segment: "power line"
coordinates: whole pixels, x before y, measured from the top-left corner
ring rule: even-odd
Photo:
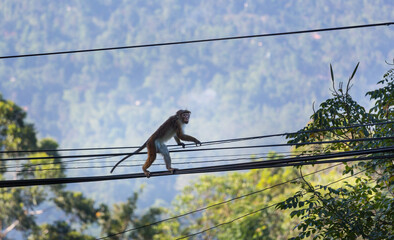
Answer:
[[[203,142],[203,145],[208,145],[228,143],[243,141],[260,139],[274,137],[286,136],[295,134],[310,133],[323,132],[328,131],[345,129],[361,127],[383,125],[390,124],[394,123],[394,121],[382,121],[380,122],[376,122],[360,124],[338,127],[333,127],[329,128],[321,129],[301,130],[296,132],[292,132],[273,134],[264,135],[248,137],[240,138],[233,138],[229,139],[217,140]],[[72,151],[84,151],[107,150],[111,150],[132,149],[136,149],[141,146],[131,146],[127,147],[123,146],[121,147],[102,147],[80,148],[51,149],[27,150],[0,151],[0,154],[24,153],[45,152],[51,152]],[[179,147],[179,145],[168,145],[168,147]],[[194,146],[194,144],[184,144],[187,146]]]
[[[225,225],[230,224],[238,220],[249,216],[265,210],[272,207],[277,206],[277,205],[285,202],[286,201],[283,201],[276,203],[262,208],[243,215],[226,222],[218,224],[214,226],[195,233],[184,236],[176,239],[179,240],[192,237],[203,233],[222,226]],[[321,186],[317,189],[321,189],[323,188],[339,182],[355,176],[367,170],[365,169],[354,174],[340,179],[332,182],[324,186]]]
[[[186,159],[216,158],[223,158],[218,160],[195,161],[181,162],[174,162],[171,164],[186,164],[205,163],[224,162],[233,161],[250,160],[254,160],[265,157],[270,158],[271,157],[266,155],[270,152],[265,152],[263,153],[256,153],[234,154],[209,155],[201,156],[179,157],[173,157],[172,160],[179,159],[185,160]],[[0,168],[0,170],[7,170],[4,172],[31,172],[36,171],[59,170],[77,169],[96,168],[112,168],[114,165],[108,166],[91,166],[65,167],[56,168],[48,169],[27,169],[10,171],[9,169],[16,169],[21,168],[20,164],[8,166]],[[63,166],[63,164],[78,164],[82,162],[85,163],[92,163],[89,161],[100,159],[107,159],[113,157],[99,157],[101,158],[79,159],[68,160],[57,163],[52,162],[32,164],[28,164],[27,167],[31,168],[41,166],[52,165]],[[312,153],[293,154],[287,151],[282,151],[276,152],[275,150],[275,157],[285,157],[306,156],[314,154]],[[124,164],[118,167],[133,167],[142,166],[146,159],[134,159],[133,162],[142,162],[139,164]],[[106,160],[104,161],[95,161],[94,164],[98,164],[115,163],[119,160]],[[154,163],[153,166],[162,165],[166,164],[160,164]],[[238,157],[236,158],[231,158],[227,159],[222,157]],[[243,158],[240,156],[249,156]],[[340,152],[338,151],[331,151],[334,152]]]
[[[174,162],[171,164],[182,164],[203,163],[211,163],[215,162],[232,161],[247,160],[251,160],[259,158],[263,158],[265,155],[250,156],[253,154],[240,154],[238,155],[232,155],[234,156],[238,156],[240,157],[235,158],[229,158],[227,159],[225,158],[217,160],[196,161],[178,162]],[[126,164],[119,167],[130,167],[143,166],[144,161],[146,160],[133,160],[133,162],[136,161],[142,162],[139,164],[130,164],[128,165]],[[25,167],[32,167],[50,165],[54,165],[57,163],[50,162],[52,163],[47,163],[29,164]],[[112,165],[108,166],[86,166],[80,167],[82,166],[75,167],[78,168],[78,167],[85,168],[111,168],[114,166]],[[9,166],[2,168],[5,169],[20,168],[20,166],[16,165],[12,165],[14,166]],[[78,159],[72,162],[70,163],[72,164],[74,163],[79,164],[81,160],[82,161],[87,161],[84,159]],[[104,164],[109,162],[107,161],[103,162],[93,162],[96,164]],[[297,156],[295,155],[279,155],[283,157],[286,156]],[[160,164],[154,163],[153,166],[156,165],[166,165],[164,164]],[[113,163],[117,161],[118,160],[115,160],[108,163]],[[206,158],[205,156],[203,157],[193,157],[196,158]],[[68,169],[70,168],[64,167],[60,169]],[[247,155],[250,157],[241,157],[240,156],[244,156]],[[58,163],[59,166],[65,162],[61,162],[63,163]],[[211,157],[215,158],[218,156],[212,156]],[[186,158],[178,158],[181,159],[188,159]],[[172,158],[172,160],[173,160],[177,158]],[[49,170],[47,169],[41,169],[44,170]],[[92,162],[88,162],[86,163],[90,163]]]
[[[222,165],[214,166],[183,169],[176,170],[174,174],[172,174],[168,171],[151,172],[151,177],[162,176],[166,176],[178,174],[206,173],[243,170],[277,167],[293,166],[307,164],[320,164],[315,160],[348,157],[360,155],[378,153],[385,153],[394,151],[394,146],[390,147],[362,150],[352,151],[330,154],[312,156],[302,157],[285,158],[273,160],[259,161],[244,163]],[[111,175],[99,176],[78,177],[64,178],[31,179],[11,180],[6,180],[0,181],[0,188],[11,187],[17,187],[43,185],[62,184],[74,183],[91,182],[126,179],[137,178],[145,178],[144,173],[134,173],[130,174]],[[361,161],[356,158],[349,159],[345,159],[333,160],[329,162]],[[367,159],[387,158],[391,158],[394,156],[390,155],[391,156],[371,156]],[[315,161],[308,163],[306,161]]]
[[[50,52],[30,54],[14,55],[4,56],[0,56],[0,59],[20,58],[27,57],[43,56],[54,55],[69,54],[80,53],[117,50],[156,47],[173,45],[190,44],[208,42],[223,41],[252,38],[257,38],[268,37],[289,35],[298,34],[302,34],[316,32],[333,31],[353,29],[362,28],[384,26],[388,26],[394,23],[394,22],[382,22],[384,23],[379,23],[356,25],[339,27],[325,28],[305,30],[285,32],[274,33],[251,35],[238,36],[218,38],[205,39],[182,41],[171,42],[157,43],[125,46],[113,47],[102,48],[86,49],[74,50],[64,51]]]
[[[103,237],[96,239],[97,240],[105,239],[108,238],[123,234],[129,232],[152,226],[160,223],[172,220],[192,214],[199,212],[204,211],[210,208],[216,207],[233,201],[257,194],[288,183],[293,182],[299,179],[302,179],[302,177],[298,177],[293,179],[270,186],[247,194],[235,197],[230,199],[201,208],[176,216],[164,219],[148,224],[141,226],[129,229],[113,234]],[[324,168],[308,174],[304,175],[304,177],[310,176],[323,171],[342,165],[342,163]]]
[[[266,157],[267,158],[271,158],[267,154],[274,153],[276,157],[285,157],[306,156],[314,154],[312,153],[307,153],[297,154],[292,152],[286,151],[273,151],[271,152],[264,152],[256,153],[252,152],[250,153],[230,154],[208,155],[199,156],[179,157],[173,157],[170,159],[175,160],[200,159],[207,158],[223,158],[218,160],[195,161],[181,162],[174,162],[171,164],[180,164],[203,163],[219,162],[228,161],[249,160],[253,160]],[[67,166],[71,164],[89,163],[93,160],[100,160],[104,159],[104,161],[94,161],[94,164],[98,164],[115,163],[119,160],[105,160],[114,157],[108,156],[110,157],[105,157],[82,159],[78,159],[66,160],[58,163],[52,162],[41,163],[33,164],[29,164],[26,166],[30,168],[33,167],[51,165],[62,165],[66,164]],[[139,164],[124,164],[119,167],[127,167],[142,166],[146,159],[133,159],[133,162],[142,162]],[[5,167],[0,168],[0,170],[13,169],[21,168],[20,163],[15,165],[8,165]],[[249,156],[246,158],[241,158],[241,156]],[[153,165],[165,165],[163,164],[158,164],[154,163]],[[60,169],[68,169],[67,167],[63,167]],[[105,168],[109,166],[99,167],[100,168]],[[238,157],[236,158],[226,158],[228,157]],[[333,152],[341,152],[339,151],[330,151]],[[16,172],[14,171],[6,171],[9,172]],[[44,170],[50,170],[48,169],[41,169]],[[321,150],[320,153],[324,153]],[[113,167],[112,165],[109,167]]]
[[[223,147],[211,148],[185,149],[170,150],[171,153],[176,152],[187,152],[208,151],[229,150],[242,149],[259,148],[276,147],[295,146],[314,145],[327,144],[338,143],[355,142],[372,141],[376,141],[394,139],[394,135],[389,137],[365,138],[355,139],[337,140],[314,142],[293,143],[277,144],[254,145],[246,146]],[[73,155],[59,156],[37,157],[30,157],[8,158],[0,159],[0,161],[7,161],[11,160],[13,161],[24,160],[47,159],[81,158],[101,157],[110,156],[123,156],[131,153],[108,153],[106,154],[99,154]],[[141,152],[133,154],[136,155],[146,154],[148,152]]]
[[[189,162],[184,162],[187,163],[206,163],[222,161],[236,161],[239,159],[226,159],[222,157],[234,157],[249,156],[247,160],[254,160],[260,158],[269,158],[271,157],[266,155],[273,153],[275,154],[275,157],[284,157],[307,156],[315,153],[305,153],[304,151],[292,150],[291,152],[287,151],[276,151],[255,153],[255,152],[248,153],[232,154],[225,154],[207,155],[199,156],[177,157],[173,157],[170,159],[175,160],[197,159],[206,158],[223,158],[219,160],[213,160]],[[67,165],[72,164],[87,163],[91,163],[91,161],[104,159],[104,161],[94,161],[94,165],[95,164],[115,163],[119,160],[106,160],[114,157],[110,156],[107,156],[105,157],[90,158],[84,159],[79,159],[65,160],[58,163],[52,162],[32,164],[29,164],[28,167],[33,167],[49,165],[54,165],[56,164],[61,165],[65,164]],[[143,162],[140,164],[133,164],[135,165],[125,164],[121,165],[120,167],[127,167],[142,166],[146,159],[146,158],[142,159],[133,159],[132,162]],[[1,168],[0,169],[1,170],[16,168],[20,168],[21,167],[20,163],[15,165],[8,165]],[[180,162],[173,162],[173,164],[185,164]],[[322,151],[313,151],[316,152],[325,153]],[[68,169],[66,166],[60,169]],[[332,153],[341,151],[331,151]],[[298,152],[303,152],[300,154],[295,154]],[[154,164],[152,165],[163,165],[161,164]],[[9,172],[16,172],[14,171],[6,171]]]
[[[287,136],[297,134],[313,133],[322,132],[345,129],[361,127],[369,126],[373,126],[390,124],[394,123],[394,121],[384,121],[380,122],[376,122],[370,123],[358,124],[347,126],[338,127],[334,127],[322,129],[318,129],[302,130],[295,132],[281,133],[277,134],[273,134],[258,136],[239,138],[237,138],[222,140],[213,141],[205,142],[204,145],[213,144],[229,143],[248,140],[254,140],[258,139],[274,137]]]
[[[114,166],[112,165],[90,166],[62,167],[59,162],[58,167],[37,169],[31,167],[51,165],[56,165],[56,163],[51,163],[42,163],[38,164],[26,165],[27,169],[17,170],[8,170],[10,169],[20,168],[20,166],[10,166],[2,168],[4,169],[8,169],[4,172],[17,172],[15,173],[27,172],[44,171],[67,170],[94,169],[98,169],[111,168]],[[243,157],[224,159],[213,160],[199,161],[177,162],[173,162],[172,165],[177,165],[196,164],[226,162],[243,161],[247,160],[251,161],[257,159],[265,157],[261,156],[255,157],[250,156],[248,157]],[[142,167],[143,163],[138,164],[125,164],[119,167]],[[289,155],[277,155],[281,157],[298,156],[291,154]],[[156,166],[165,165],[164,163],[156,163],[151,166]],[[244,155],[252,155],[250,154],[241,154]],[[101,163],[103,162],[98,162]]]

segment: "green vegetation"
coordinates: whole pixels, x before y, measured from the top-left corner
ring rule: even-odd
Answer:
[[[201,213],[193,214],[171,223],[163,223],[155,229],[163,229],[164,236],[156,234],[155,239],[170,239],[195,233],[229,221],[229,224],[201,233],[202,238],[233,239],[301,239],[305,238],[324,239],[356,239],[360,237],[368,239],[390,239],[393,233],[392,223],[393,217],[393,174],[394,168],[392,159],[377,159],[353,164],[346,164],[342,167],[311,177],[302,177],[300,181],[293,181],[298,185],[286,184],[221,205],[209,209]],[[305,170],[310,173],[318,167],[308,166],[299,169],[295,168],[255,170],[244,173],[233,173],[220,176],[209,175],[201,177],[185,188],[173,204],[177,215],[254,192],[279,183],[305,175]],[[349,91],[352,84],[335,86],[334,76],[332,74],[333,90],[333,97],[320,104],[319,108],[311,117],[311,121],[303,130],[320,129],[394,120],[393,104],[394,96],[394,69],[390,69],[379,84],[380,88],[367,93],[376,105],[367,111],[351,98]],[[393,123],[371,127],[361,127],[315,133],[299,133],[289,136],[291,143],[298,143],[327,140],[393,136]],[[375,141],[327,144],[317,148],[304,146],[294,149],[297,154],[311,153],[315,154],[393,146],[393,140],[380,140]],[[341,178],[345,175],[363,170],[363,174],[357,175],[355,180],[350,179],[346,182],[328,186],[324,185]],[[282,210],[266,209],[231,223],[232,219],[268,206],[279,201],[277,208]],[[348,82],[348,84],[355,74],[356,68]],[[279,157],[273,153],[270,158]]]
[[[277,207],[281,209],[293,209],[291,217],[299,217],[302,221],[297,225],[297,229],[301,230],[297,237],[291,239],[301,239],[312,236],[316,239],[356,239],[360,237],[364,239],[389,239],[393,237],[394,230],[392,225],[394,213],[392,206],[393,202],[394,172],[393,158],[379,158],[369,161],[364,161],[354,164],[347,164],[343,174],[365,172],[360,176],[356,176],[356,182],[343,184],[338,188],[325,186],[316,188],[306,181],[302,182],[302,189]],[[337,127],[383,121],[394,121],[393,105],[394,101],[394,69],[392,68],[384,75],[384,79],[378,82],[380,88],[366,93],[375,104],[368,112],[353,100],[349,94],[350,82],[354,74],[349,80],[345,89],[341,83],[339,88],[335,88],[334,76],[332,73],[333,91],[333,97],[322,103],[319,108],[311,117],[312,121],[304,129],[318,129],[328,127]],[[290,137],[292,142],[300,143],[325,139],[354,139],[366,137],[393,137],[394,131],[392,123],[373,127],[362,127],[316,134],[298,134]],[[342,150],[351,150],[387,147],[392,147],[394,142],[392,139],[363,142],[356,142],[344,144],[330,144],[319,150],[326,152]],[[314,154],[317,150],[308,149]],[[383,154],[372,154],[378,157]]]
[[[304,119],[311,114],[311,101],[319,103],[328,98],[328,64],[333,62],[338,76],[344,75],[354,67],[352,63],[360,61],[359,80],[353,91],[354,99],[362,102],[366,89],[371,89],[386,67],[383,61],[392,59],[392,26],[384,27],[267,38],[261,38],[150,48],[4,60],[0,61],[0,91],[6,98],[16,102],[28,112],[29,120],[34,122],[40,137],[52,137],[64,148],[99,147],[141,145],[160,123],[180,108],[189,108],[192,112],[191,125],[187,131],[192,135],[197,135],[202,141],[277,132],[292,131],[305,125]],[[106,0],[88,1],[74,0],[63,2],[46,0],[26,1],[3,0],[0,5],[0,55],[7,55],[104,47],[277,32],[392,21],[392,4],[390,0],[344,1],[310,0],[295,2],[264,0],[258,1],[182,1],[164,0],[142,1]],[[70,187],[111,204],[127,199],[140,183],[136,181],[126,182],[107,182],[96,186],[79,185]],[[176,181],[174,177],[164,181],[150,180],[155,187],[147,188],[141,198],[146,208],[157,199],[163,199],[167,205],[174,199]],[[100,174],[108,174],[108,169],[79,169],[67,172],[68,176]],[[119,169],[126,173],[136,169]],[[120,191],[126,188],[132,192]]]
[[[66,190],[64,185],[55,185],[47,187],[36,186],[32,187],[0,188],[0,240],[11,239],[10,235],[15,236],[16,231],[22,234],[24,239],[34,240],[59,239],[95,239],[94,237],[84,234],[83,231],[92,226],[101,228],[101,233],[107,235],[121,231],[126,228],[137,226],[156,219],[162,211],[156,208],[150,208],[143,216],[139,216],[134,212],[137,207],[138,193],[134,193],[127,202],[114,205],[113,209],[104,204],[97,203],[80,192]],[[0,150],[5,151],[38,150],[56,150],[58,145],[54,140],[46,138],[38,141],[36,135],[33,124],[25,123],[26,113],[14,103],[6,100],[0,94]],[[38,159],[23,161],[6,161],[1,159],[17,156],[17,153],[0,154],[0,180],[7,178],[19,179],[40,178],[57,178],[66,176],[60,158],[46,159]],[[130,234],[135,239],[150,239],[157,232],[149,230]],[[31,157],[37,157],[60,156],[56,151],[45,151],[27,155]],[[52,216],[41,224],[38,220],[39,216],[50,211]]]
[[[231,223],[202,233],[206,237],[214,237],[218,239],[286,239],[296,235],[292,239],[312,238],[316,239],[335,238],[355,239],[359,237],[374,239],[389,239],[393,232],[392,226],[393,176],[394,167],[391,159],[379,159],[352,164],[344,164],[344,168],[334,168],[324,174],[308,176],[293,182],[300,185],[301,190],[288,183],[264,190],[266,188],[303,175],[298,173],[315,171],[318,167],[287,168],[254,170],[243,173],[232,173],[220,176],[208,175],[199,178],[183,189],[174,202],[172,213],[165,213],[164,209],[150,208],[141,217],[136,214],[137,202],[139,193],[135,192],[125,203],[114,204],[111,210],[106,204],[100,204],[78,192],[65,190],[65,186],[35,187],[0,189],[0,204],[1,238],[5,240],[12,231],[20,231],[25,238],[34,240],[43,239],[95,239],[83,233],[89,227],[101,228],[101,236],[115,235],[112,239],[130,238],[135,239],[171,239],[201,231],[226,222]],[[344,88],[341,82],[337,88],[332,71],[333,97],[323,102],[311,117],[311,122],[302,130],[321,129],[390,120],[394,119],[392,104],[394,100],[394,69],[390,69],[379,83],[379,88],[366,94],[376,104],[368,111],[350,97],[351,81],[356,71],[357,67]],[[56,150],[58,144],[50,139],[37,140],[34,126],[25,122],[26,114],[19,106],[0,97],[1,149],[8,151],[51,149]],[[60,158],[23,161],[13,164],[2,161],[2,177],[12,174],[15,179],[58,177],[65,177]],[[292,143],[339,139],[355,139],[359,138],[393,136],[393,123],[371,127],[361,127],[314,133],[306,133],[302,132],[288,136]],[[327,144],[319,147],[301,146],[293,150],[299,153],[324,153],[393,146],[393,140],[379,140],[377,141]],[[136,231],[128,231],[124,234],[116,235],[124,230],[149,224],[168,214],[178,215],[244,195],[248,195],[239,199],[215,206],[203,211]],[[73,219],[72,224],[63,219],[54,218],[41,224],[37,222],[37,216],[52,208],[64,213],[65,219]],[[326,184],[344,175],[359,172],[364,172],[348,182],[327,186]],[[267,208],[231,224],[232,220],[247,213],[261,209],[279,201],[277,208],[282,211]],[[57,152],[47,151],[28,155],[36,157],[59,156]],[[274,159],[282,156],[271,152],[267,159]],[[15,155],[13,152],[2,156],[4,158]],[[48,168],[59,170],[44,171]]]
[[[187,107],[193,112],[189,132],[203,141],[225,138],[291,131],[305,125],[305,120],[312,112],[310,102],[321,103],[306,128],[337,126],[392,119],[392,69],[388,73],[377,89],[371,92],[377,78],[386,68],[384,61],[393,59],[393,27],[384,27],[268,38],[261,38],[128,50],[2,60],[0,66],[0,110],[0,150],[37,150],[76,147],[100,147],[140,145],[159,124],[178,109]],[[189,1],[157,0],[149,1],[104,0],[90,1],[77,0],[63,1],[40,0],[32,1],[2,0],[0,6],[0,56],[8,55],[117,46],[276,32],[392,21],[393,3],[389,0],[342,1],[328,0],[284,1],[195,0]],[[98,184],[0,189],[0,238],[46,239],[90,239],[88,235],[103,236],[151,222],[160,217],[176,215],[253,191],[299,176],[299,169],[274,170],[260,170],[216,176],[205,176],[184,189],[173,202],[174,209],[149,208],[152,204],[165,202],[160,206],[169,206],[176,192],[176,178],[152,179],[142,193],[137,190],[143,181],[114,181]],[[131,231],[121,237],[137,239],[178,237],[207,228],[278,201],[296,199],[305,206],[281,205],[284,211],[268,209],[235,223],[204,233],[218,238],[285,239],[291,237],[315,236],[350,237],[358,236],[385,237],[393,231],[385,222],[391,222],[392,167],[389,162],[376,160],[334,169],[318,176],[310,176],[297,185],[288,184],[204,212],[137,231]],[[15,162],[0,161],[0,179],[73,176],[107,174],[109,169],[62,170],[63,162],[55,158]],[[293,135],[289,140],[295,142],[392,135],[392,127],[383,125],[375,128],[359,128],[348,131],[337,131],[321,135]],[[335,67],[335,76],[345,76],[359,61],[358,78],[349,96],[346,86],[337,88],[332,99],[326,89],[331,86],[327,65],[332,62]],[[304,147],[293,150],[306,152],[348,150],[393,145],[388,141],[376,141],[367,145],[358,143],[327,145],[317,149]],[[357,180],[348,180],[349,185],[331,185],[325,190],[315,186],[327,184],[347,173],[365,170],[365,174]],[[326,218],[316,218],[324,209],[322,202],[338,207]],[[41,151],[33,156],[59,156],[59,152]],[[355,222],[341,224],[338,214],[351,217]],[[315,171],[317,167],[302,167],[303,175]],[[313,206],[304,211],[307,201],[313,202]],[[356,223],[366,227],[361,230],[353,227]],[[367,91],[371,101],[363,100]],[[103,162],[93,162],[93,166],[102,166]],[[0,155],[5,158],[21,154]],[[278,154],[272,153],[271,158],[277,158]],[[122,168],[119,172],[133,170]]]
[[[279,113],[283,119],[302,119],[306,115],[297,115],[304,111],[300,104],[326,98],[325,86],[330,86],[324,77],[329,63],[333,61],[339,75],[351,68],[354,61],[361,61],[362,69],[368,69],[359,83],[360,90],[374,84],[368,79],[381,74],[384,68],[381,63],[392,58],[390,40],[393,34],[389,27],[376,28],[273,38],[262,38],[189,45],[32,58],[0,61],[0,91],[8,98],[28,108],[29,115],[39,127],[41,135],[57,138],[63,147],[87,147],[113,144],[122,146],[126,144],[137,145],[144,141],[152,129],[179,108],[188,107],[193,112],[192,121],[199,124],[203,118],[207,129],[201,132],[210,137],[217,127],[218,137],[230,128],[235,131],[231,137],[243,134],[253,134],[252,130],[247,128],[246,122],[252,125],[254,130],[265,130],[260,123],[262,116],[271,122]],[[0,7],[0,27],[1,33],[0,54],[5,55],[129,45],[170,41],[297,30],[388,21],[392,16],[390,1],[348,1],[344,3],[321,1],[286,2],[260,1],[246,4],[237,0],[225,1],[148,1],[74,1],[62,2],[52,1],[20,2],[5,0]],[[221,116],[227,116],[226,122],[221,121]],[[245,126],[233,127],[240,124],[245,122]]]

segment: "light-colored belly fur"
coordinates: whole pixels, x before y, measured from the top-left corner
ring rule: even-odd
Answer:
[[[172,138],[176,135],[176,132],[174,131],[168,131],[162,138],[158,139],[160,142],[164,143],[171,139]]]

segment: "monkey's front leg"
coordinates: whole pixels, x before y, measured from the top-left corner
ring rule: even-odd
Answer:
[[[177,136],[174,136],[174,138],[178,145],[182,146],[182,148],[185,148],[185,144],[182,142],[180,140]]]

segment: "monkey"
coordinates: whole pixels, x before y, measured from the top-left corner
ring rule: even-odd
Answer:
[[[171,158],[168,150],[165,144],[169,139],[174,138],[177,144],[185,148],[185,144],[181,140],[185,141],[194,142],[196,146],[201,145],[200,141],[194,137],[184,134],[184,128],[186,124],[188,124],[191,112],[188,110],[178,110],[175,115],[168,118],[148,139],[143,145],[134,152],[129,154],[119,161],[114,166],[110,172],[112,173],[117,166],[122,162],[131,156],[141,151],[146,147],[147,149],[148,157],[145,163],[142,168],[145,175],[148,179],[150,176],[150,172],[147,170],[152,164],[155,161],[157,153],[161,153],[164,159],[167,169],[173,174],[177,169],[171,167]]]

